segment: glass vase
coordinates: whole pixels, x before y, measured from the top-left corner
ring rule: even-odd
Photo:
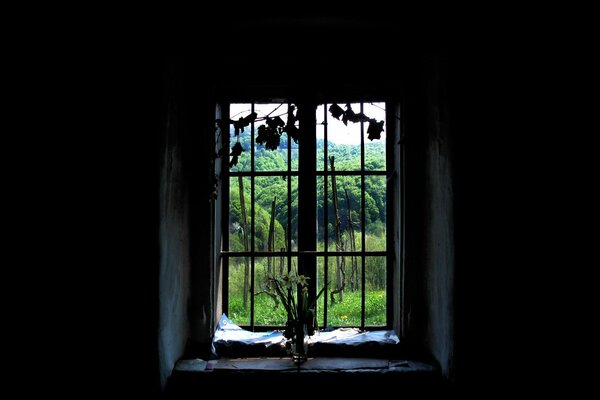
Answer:
[[[305,324],[298,323],[295,328],[295,334],[293,338],[292,349],[292,359],[295,364],[299,366],[307,360],[308,344],[306,340],[307,334],[307,325]]]

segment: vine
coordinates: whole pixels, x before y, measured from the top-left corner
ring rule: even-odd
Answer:
[[[264,145],[267,150],[276,150],[279,146],[281,136],[284,132],[297,143],[299,139],[299,130],[295,124],[298,119],[294,112],[296,107],[292,105],[288,106],[287,122],[284,122],[281,116],[270,117],[270,115],[280,107],[283,103],[268,115],[262,118],[258,118],[256,112],[252,112],[248,115],[235,120],[230,119],[229,123],[234,126],[234,134],[238,139],[231,149],[229,167],[237,165],[238,159],[241,154],[244,150],[239,141],[239,134],[244,132],[245,128],[253,122],[266,121],[266,125],[259,126],[257,130],[256,143]],[[346,104],[346,109],[344,110],[337,104],[334,103],[329,107],[329,111],[334,118],[341,121],[346,125],[350,122],[368,122],[367,136],[369,140],[380,139],[384,124],[384,120],[378,121],[367,116],[363,112],[355,113],[350,104]]]
[[[265,121],[267,123],[258,127],[255,140],[257,144],[264,145],[267,150],[275,150],[279,147],[281,136],[284,132],[298,144],[300,132],[295,124],[298,120],[295,106],[290,104],[288,109],[286,122],[281,118],[282,114],[271,117],[271,115],[285,103],[283,102],[264,117],[258,117],[257,112],[251,112],[246,116],[239,117],[237,120],[231,119],[226,124],[218,118],[215,128],[218,133],[215,146],[218,146],[220,136],[227,124],[231,124],[234,128],[234,135],[237,139],[229,152],[223,147],[213,153],[210,178],[212,190],[210,198],[215,200],[217,196],[218,179],[214,170],[214,160],[220,157],[231,156],[228,164],[230,168],[237,165],[240,155],[245,151],[239,140],[239,135],[253,122]],[[345,110],[336,103],[333,103],[328,110],[334,119],[340,120],[347,126],[348,122],[368,122],[367,135],[368,140],[381,139],[381,133],[384,129],[384,122],[369,117],[361,112],[355,113],[350,104],[346,103]]]

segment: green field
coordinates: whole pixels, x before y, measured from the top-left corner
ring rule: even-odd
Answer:
[[[343,302],[328,306],[328,326],[360,326],[361,295],[359,291],[350,292],[345,291]],[[287,317],[284,308],[280,305],[275,309],[273,299],[264,294],[260,294],[255,297],[255,325],[284,325]],[[386,325],[386,297],[385,290],[366,291],[365,306],[365,314],[366,326],[373,326]],[[229,298],[229,318],[238,325],[248,325],[250,318],[250,308],[243,309],[242,295],[238,294]],[[319,326],[323,323],[322,312],[318,312]],[[321,297],[319,304],[321,308],[323,302]]]

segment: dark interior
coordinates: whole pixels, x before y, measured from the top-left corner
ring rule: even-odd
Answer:
[[[89,224],[94,227],[91,272],[81,287],[95,287],[90,325],[77,324],[69,336],[96,355],[103,367],[79,372],[88,389],[153,396],[166,389],[174,363],[182,357],[209,357],[210,334],[215,319],[212,286],[212,247],[209,173],[215,102],[233,98],[242,99],[321,96],[342,101],[350,95],[401,100],[404,108],[403,128],[407,133],[407,275],[411,314],[410,326],[402,340],[420,354],[426,354],[439,369],[446,391],[469,389],[479,385],[502,389],[504,382],[518,379],[518,368],[509,379],[503,373],[528,337],[526,326],[532,321],[518,312],[517,290],[506,296],[511,277],[503,272],[508,263],[520,264],[526,231],[512,232],[513,227],[523,221],[523,211],[515,212],[514,195],[528,189],[528,180],[520,174],[529,164],[528,154],[504,141],[507,131],[525,145],[533,140],[511,111],[527,102],[512,89],[528,90],[517,67],[524,58],[506,47],[502,38],[480,27],[480,31],[457,31],[452,23],[438,24],[435,20],[411,25],[408,17],[281,17],[281,16],[211,18],[208,22],[155,30],[150,34],[134,30],[93,41],[99,50],[85,54],[93,72],[85,73],[86,90],[93,100],[78,108],[91,108],[100,129],[94,138],[85,141],[95,167],[86,178],[93,188],[83,208],[95,210]],[[401,394],[402,385],[390,378],[381,382]]]

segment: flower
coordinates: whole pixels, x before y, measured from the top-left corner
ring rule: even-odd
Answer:
[[[316,323],[316,315],[315,308],[317,300],[323,293],[325,288],[322,288],[309,305],[309,292],[308,285],[310,277],[303,275],[297,275],[293,272],[279,276],[269,276],[267,279],[267,287],[271,288],[277,295],[287,312],[288,318],[284,335],[288,339],[292,339],[301,327],[306,324],[308,336],[314,334]]]

